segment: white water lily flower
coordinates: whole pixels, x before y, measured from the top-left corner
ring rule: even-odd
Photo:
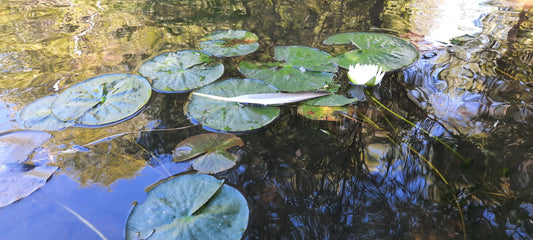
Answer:
[[[355,66],[351,65],[349,66],[348,77],[353,84],[360,85],[373,86],[378,85],[381,81],[385,73],[382,68],[377,65],[371,65],[373,64],[368,65],[364,64],[362,65],[358,63]]]

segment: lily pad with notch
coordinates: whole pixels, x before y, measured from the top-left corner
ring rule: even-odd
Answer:
[[[58,95],[52,105],[51,109],[53,116],[62,121],[73,121],[78,124],[94,126],[110,124],[132,116],[140,111],[143,106],[149,101],[152,91],[150,84],[146,79],[140,76],[121,73],[103,75],[85,80],[70,87]]]
[[[228,79],[223,81],[213,83],[194,91],[191,95],[191,101],[185,106],[185,110],[192,121],[196,121],[200,124],[209,129],[220,131],[235,132],[257,129],[267,125],[276,119],[280,112],[279,107],[271,106],[245,105],[235,102],[219,100],[208,97],[198,95],[193,93],[198,93],[215,96],[230,98],[248,94],[275,93],[280,91],[273,86],[260,80],[252,79]]]
[[[224,133],[206,133],[193,136],[184,140],[177,145],[174,151],[173,156],[174,162],[179,162],[186,161],[190,159],[196,158],[192,164],[192,167],[200,173],[217,173],[228,169],[234,166],[240,157],[239,155],[230,152],[227,150],[235,147],[244,145],[243,141],[238,137],[232,134]]]
[[[188,91],[195,89],[208,84],[220,78],[224,72],[224,65],[216,60],[209,53],[193,50],[164,53],[146,61],[138,69],[139,74],[151,80],[153,89],[160,92],[172,93]]]
[[[57,95],[50,95],[38,99],[31,103],[27,105],[21,110],[19,114],[19,118],[23,121],[23,126],[27,129],[35,130],[54,131],[60,130],[74,125],[73,121],[66,122],[58,120],[57,118],[52,115],[51,108],[53,102],[57,97]]]
[[[282,91],[296,92],[313,90],[326,88],[333,81],[334,73],[338,70],[337,66],[332,64],[329,60],[331,59],[331,55],[318,49],[304,46],[277,46],[275,49],[275,55],[274,59],[279,62],[263,63],[240,62],[239,66],[240,72],[244,75],[249,78],[259,79],[269,83],[275,86]]]
[[[16,131],[0,134],[0,207],[6,206],[18,200],[26,197],[44,185],[47,181],[57,169],[57,167],[47,166],[49,157],[45,150],[41,151],[40,147],[52,137],[49,133],[40,131],[26,130],[22,131]]]
[[[258,39],[257,35],[251,32],[243,30],[218,30],[204,36],[204,41],[200,42],[200,48],[204,51],[208,52],[220,57],[230,57],[241,56],[249,54],[255,52],[259,47]]]
[[[170,178],[158,184],[148,192],[148,197],[143,203],[135,206],[128,217],[126,225],[126,239],[130,240],[139,239],[148,239],[152,240],[165,239],[187,239],[236,240],[241,239],[247,227],[249,218],[249,209],[247,201],[239,191],[213,176],[202,174],[187,174]]]
[[[417,49],[410,43],[402,39],[382,33],[362,32],[350,32],[348,33],[342,33],[334,35],[326,39],[323,43],[327,45],[342,44],[352,44],[358,49],[344,53],[333,58],[330,60],[333,62],[344,68],[348,69],[350,65],[361,64],[369,64],[381,66],[383,71],[389,71],[409,66],[417,59],[419,55]]]

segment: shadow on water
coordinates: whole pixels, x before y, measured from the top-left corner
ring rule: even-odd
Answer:
[[[259,61],[271,60],[273,46],[297,44],[319,48],[334,53],[341,49],[320,45],[325,38],[339,32],[377,30],[408,38],[420,48],[422,57],[410,67],[387,75],[381,86],[372,90],[372,94],[382,104],[413,124],[407,123],[371,100],[353,105],[356,113],[338,122],[312,121],[298,115],[293,106],[283,108],[280,118],[266,128],[238,135],[243,139],[242,159],[234,168],[216,175],[243,192],[250,202],[251,218],[244,239],[531,239],[533,235],[533,200],[532,75],[531,11],[495,3],[465,4],[466,14],[457,16],[439,8],[452,3],[428,5],[425,1],[213,1],[111,1],[105,4],[100,1],[83,6],[74,6],[68,1],[39,2],[25,8],[33,15],[16,17],[14,27],[2,24],[5,33],[0,39],[22,42],[15,47],[2,45],[0,56],[0,98],[1,130],[22,128],[16,117],[16,111],[36,98],[50,94],[58,79],[61,88],[101,73],[133,70],[143,61],[161,52],[196,48],[201,37],[212,30],[231,28],[255,32],[261,40],[261,49],[246,58]],[[134,131],[135,133],[93,146],[72,156],[56,158],[62,168],[41,190],[10,206],[0,209],[0,228],[9,239],[31,239],[35,237],[62,239],[94,239],[97,235],[55,202],[74,209],[110,239],[123,239],[124,225],[133,201],[142,201],[146,196],[143,189],[161,179],[187,170],[187,164],[171,164],[171,153],[179,141],[206,131],[199,127],[192,127],[183,110],[187,94],[155,94],[151,103],[139,116],[120,124],[100,129],[69,129],[55,134],[54,149],[64,150],[115,134]],[[445,38],[429,30],[440,29],[439,20],[457,17],[468,23],[468,29]],[[240,77],[235,64],[242,59],[225,59],[225,78]],[[25,15],[15,9],[20,6],[1,3],[3,10]],[[37,34],[20,30],[26,25],[44,29]],[[337,80],[346,82],[346,76],[341,74]],[[162,130],[187,127],[173,132]],[[19,81],[11,84],[8,77]]]

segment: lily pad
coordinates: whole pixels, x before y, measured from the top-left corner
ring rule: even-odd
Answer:
[[[223,184],[223,181],[212,176],[201,174],[189,174],[171,178],[159,184],[149,191],[147,199],[141,204],[136,205],[131,211],[126,224],[126,239],[130,240],[137,239],[148,239],[152,240],[165,239],[187,239],[236,240],[241,239],[248,224],[249,212],[247,201],[241,193],[233,187]]]
[[[297,111],[300,115],[312,120],[333,121],[341,121],[343,118],[341,114],[352,115],[354,111],[353,107],[347,106],[319,106],[305,105],[306,104],[298,106]]]
[[[234,97],[248,94],[269,93],[273,93],[280,92],[273,86],[260,80],[252,79],[230,79],[213,83],[197,90],[191,94],[191,100],[186,106],[186,111],[191,119],[208,128],[221,131],[230,131],[234,132],[251,130],[263,127],[276,119],[280,112],[279,107],[272,107],[248,105],[244,105],[234,102],[218,100],[194,94],[195,92],[214,96],[227,97]]]
[[[228,169],[234,166],[239,157],[239,156],[231,153],[226,150],[238,146],[243,146],[244,144],[240,138],[232,134],[222,133],[205,133],[207,134],[202,134],[191,137],[179,143],[176,147],[173,154],[173,160],[176,162],[182,162],[193,158],[198,157],[191,166],[201,173],[217,173]]]
[[[210,54],[199,51],[189,50],[187,51],[179,51],[175,53],[164,53],[153,58],[143,63],[138,70],[139,74],[151,80],[153,89],[160,92],[178,92],[189,91],[208,84],[220,78],[224,72],[224,67],[222,63],[216,61]]]
[[[348,69],[350,65],[361,64],[371,64],[380,66],[385,71],[393,70],[405,67],[411,65],[418,57],[418,52],[413,45],[402,39],[388,35],[379,33],[359,32],[352,32],[348,33],[343,33],[334,35],[326,39],[323,43],[327,45],[340,44],[352,44],[358,49],[336,56],[330,60],[344,68]]]
[[[149,100],[152,92],[149,82],[144,78],[140,76],[121,73],[104,75],[88,79],[72,86],[58,95],[51,108],[53,116],[60,120],[65,122],[72,121],[79,124],[90,125],[102,125],[116,122],[131,116],[138,112]]]
[[[331,94],[333,95],[330,95],[314,99],[311,99],[303,102],[303,104],[307,105],[318,106],[341,106],[349,104],[354,102],[358,100],[358,98],[348,98],[343,95],[335,94]]]
[[[51,95],[38,99],[31,103],[27,105],[20,111],[19,116],[23,122],[23,126],[28,129],[37,130],[55,131],[63,129],[74,125],[73,121],[67,122],[61,121],[54,117],[51,112],[51,107],[53,102],[57,97],[57,95]]]
[[[35,151],[52,136],[46,132],[26,130],[5,133],[0,135],[0,207],[6,206],[29,195],[44,185],[47,181],[58,168],[45,165],[48,161],[48,156],[40,151]],[[32,160],[29,156],[33,156]]]
[[[257,35],[251,32],[243,30],[218,30],[220,31],[215,31],[209,34],[204,37],[205,41],[200,42],[200,48],[204,51],[208,52],[220,57],[228,57],[241,56],[249,54],[255,52],[259,47],[258,39]]]
[[[275,59],[280,62],[268,63],[256,63],[240,62],[239,67],[242,74],[249,78],[259,79],[269,83],[275,86],[282,91],[296,92],[313,90],[325,88],[332,83],[334,74],[338,70],[337,66],[330,63],[331,55],[317,49],[303,46],[279,46],[275,48]]]

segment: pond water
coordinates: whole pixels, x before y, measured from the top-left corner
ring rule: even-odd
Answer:
[[[89,78],[108,73],[134,73],[142,62],[163,52],[196,49],[204,35],[218,29],[244,29],[259,35],[259,51],[244,57],[224,59],[226,69],[223,78],[241,77],[236,64],[244,59],[264,62],[272,58],[273,46],[298,45],[313,47],[335,54],[337,48],[321,44],[326,38],[337,33],[353,31],[374,31],[402,37],[418,47],[421,57],[410,67],[386,74],[382,84],[373,90],[374,96],[396,116],[371,99],[354,104],[357,113],[335,122],[313,121],[298,115],[294,106],[285,106],[275,122],[261,129],[239,134],[245,145],[237,151],[243,156],[235,167],[215,175],[241,191],[250,203],[250,221],[244,239],[533,239],[533,96],[532,92],[533,22],[526,1],[434,0],[270,1],[87,0],[19,0],[0,1],[0,132],[24,129],[17,113],[27,104]],[[188,163],[171,163],[173,149],[184,139],[208,131],[188,120],[183,109],[189,95],[155,93],[150,103],[140,114],[124,122],[100,128],[72,128],[50,132],[53,136],[45,146],[58,170],[42,188],[25,198],[0,209],[0,231],[4,239],[124,239],[125,223],[134,202],[143,202],[146,197],[145,188],[172,175],[187,171]],[[335,79],[346,86],[347,77],[341,74]],[[71,149],[78,150],[70,154],[58,154]]]

